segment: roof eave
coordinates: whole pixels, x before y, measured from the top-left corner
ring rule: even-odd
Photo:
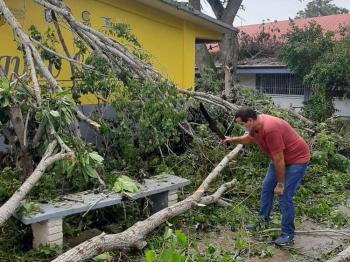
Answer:
[[[217,32],[222,33],[238,32],[238,29],[202,13],[198,11],[185,6],[181,3],[176,2],[172,0],[136,0],[146,5],[156,8],[181,18],[185,20],[190,21],[196,24],[204,26],[212,30]]]

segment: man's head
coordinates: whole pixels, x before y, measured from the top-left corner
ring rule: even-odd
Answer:
[[[256,126],[257,115],[256,111],[251,108],[247,107],[243,107],[237,111],[235,115],[235,122],[240,125],[244,126],[246,129],[251,130]]]

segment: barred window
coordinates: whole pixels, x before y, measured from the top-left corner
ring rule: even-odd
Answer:
[[[293,74],[256,74],[256,88],[263,93],[268,94],[274,94],[295,95],[304,95],[304,86],[302,82]]]

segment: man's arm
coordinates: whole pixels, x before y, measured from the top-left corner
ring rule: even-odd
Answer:
[[[231,143],[244,144],[249,144],[253,142],[254,140],[255,139],[248,134],[245,134],[245,135],[238,137],[225,137],[224,141],[223,139],[222,142],[223,143]]]
[[[274,191],[278,196],[283,195],[285,180],[285,162],[284,158],[283,151],[277,153],[272,155],[272,159],[274,164],[276,176],[278,182],[276,187]]]

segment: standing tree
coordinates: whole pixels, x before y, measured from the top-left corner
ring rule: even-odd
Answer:
[[[310,18],[315,17],[332,15],[339,14],[349,13],[349,10],[345,8],[339,7],[332,3],[334,1],[332,0],[314,0],[310,2],[309,2],[304,10],[299,11],[296,16],[295,19],[302,18]]]
[[[231,32],[225,34],[223,39],[219,44],[220,50],[219,61],[223,68],[225,75],[225,84],[223,92],[223,95],[228,98],[234,99],[235,95],[234,83],[234,79],[238,58],[238,37],[237,32]],[[242,4],[243,0],[230,0],[226,1],[214,0],[208,0],[208,4],[209,3],[217,19],[229,25],[232,25],[238,11]],[[200,63],[207,61],[207,52],[201,50],[199,54],[200,58],[196,60]],[[201,0],[191,0],[190,3],[193,7],[198,7]]]

